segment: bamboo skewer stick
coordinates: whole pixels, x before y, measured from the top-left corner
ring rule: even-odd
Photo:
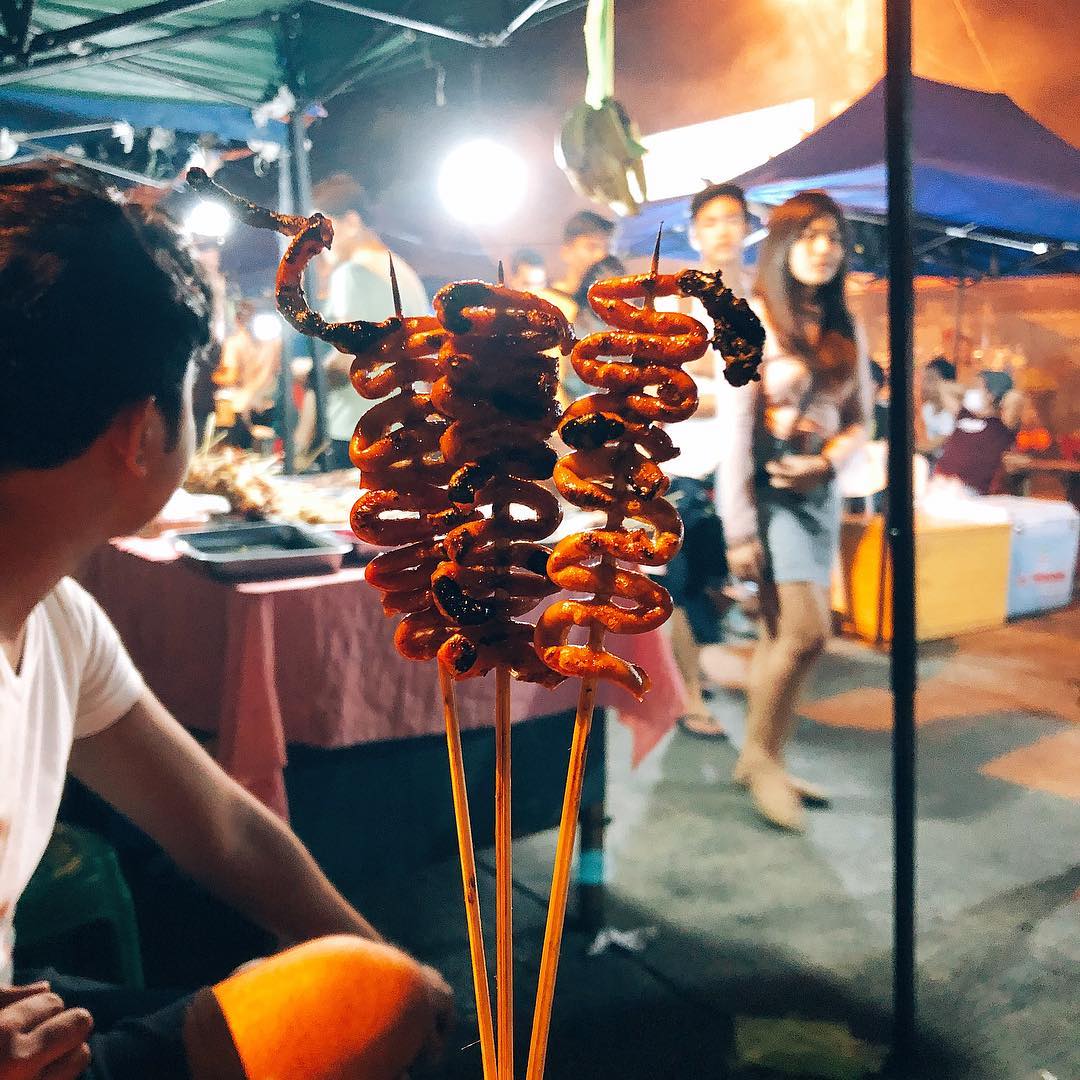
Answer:
[[[452,793],[465,907],[481,1054],[483,1080],[498,1080],[497,1056],[477,882],[475,858],[454,681],[444,666],[437,661],[445,724]],[[392,255],[389,255],[389,272],[395,315],[403,319],[400,290]]]
[[[567,905],[574,846],[576,838],[587,751],[597,686],[596,677],[586,677],[581,682],[555,857],[542,952],[526,1076],[526,1080],[542,1080],[545,1069],[555,986]],[[593,650],[601,649],[606,629],[595,621],[590,628],[588,647]],[[622,512],[614,507],[609,513],[605,528],[611,530],[622,527]],[[662,229],[661,223],[652,257],[651,272],[653,279],[657,277]],[[624,477],[616,475],[613,481],[613,491],[617,496],[625,487]],[[613,568],[615,561],[605,554],[601,562],[603,568]],[[652,310],[655,299],[650,295],[645,298],[644,308]]]
[[[475,860],[454,683],[447,670],[436,661],[439,674],[445,721],[452,790],[460,860],[481,1051],[483,1080],[498,1080],[497,1058],[476,874]]]
[[[565,918],[587,749],[597,685],[596,677],[582,679],[574,726],[566,785],[559,829],[541,960],[526,1076],[526,1080],[541,1080],[544,1074],[553,1000]],[[605,628],[594,624],[590,631],[589,646],[599,648],[603,640]]]
[[[511,780],[511,736],[510,713],[511,673],[505,665],[496,668],[495,737],[495,843],[496,865],[496,1009],[498,1044],[499,1080],[514,1080],[513,915]],[[505,523],[510,520],[510,507],[500,501],[492,506],[493,517]],[[502,287],[505,283],[504,264],[500,259],[497,271],[497,284]],[[496,551],[506,550],[506,540],[497,539]],[[496,598],[505,598],[501,590],[496,590]]]
[[[496,669],[495,782],[496,897],[497,929],[496,977],[499,1080],[513,1080],[514,1068],[512,893],[511,769],[510,726],[510,670],[501,665]]]

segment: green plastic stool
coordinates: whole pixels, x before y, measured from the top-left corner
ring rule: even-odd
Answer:
[[[18,903],[15,915],[16,940],[22,945],[32,946],[93,923],[104,922],[111,928],[115,954],[115,971],[124,985],[137,990],[145,986],[138,931],[133,902],[113,848],[94,833],[58,823],[40,863]]]

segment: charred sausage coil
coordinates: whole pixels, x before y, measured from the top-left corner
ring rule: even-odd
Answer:
[[[543,661],[565,676],[609,679],[640,698],[649,690],[649,674],[603,647],[602,633],[637,634],[657,628],[670,616],[672,603],[666,589],[636,568],[669,563],[682,545],[682,523],[673,506],[663,498],[670,484],[660,465],[678,454],[661,425],[687,419],[698,406],[695,379],[681,367],[703,356],[711,341],[705,327],[687,314],[652,310],[652,300],[662,296],[688,295],[687,284],[697,289],[717,285],[718,276],[701,275],[693,280],[653,273],[599,281],[589,291],[590,305],[611,328],[576,343],[570,361],[583,381],[604,391],[581,398],[568,408],[558,430],[571,451],[557,463],[553,478],[560,493],[578,508],[607,514],[605,527],[571,535],[558,543],[548,563],[549,578],[566,591],[591,594],[591,599],[562,599],[549,606],[538,621],[535,636],[536,649]],[[567,641],[575,626],[590,631],[590,644],[572,645]],[[713,305],[720,323],[727,300]],[[753,348],[747,345],[748,364],[753,362]],[[640,308],[630,301],[647,301]]]
[[[445,371],[432,387],[432,404],[450,422],[439,443],[453,471],[446,491],[455,507],[476,512],[476,518],[451,528],[445,542],[446,557],[432,574],[432,588],[439,611],[456,625],[456,632],[439,647],[438,657],[457,679],[479,676],[498,666],[508,667],[518,679],[556,685],[563,677],[539,662],[533,643],[533,626],[516,620],[556,590],[544,573],[550,550],[541,543],[556,527],[562,515],[556,497],[538,482],[550,478],[557,457],[547,444],[558,419],[556,361],[544,351],[569,348],[570,332],[564,316],[552,305],[533,296],[483,282],[461,282],[446,287],[435,296],[436,316],[449,335],[440,352]]]
[[[383,609],[387,615],[404,614],[395,632],[395,646],[404,657],[415,660],[431,660],[455,628],[435,606],[430,578],[446,556],[445,537],[451,527],[469,522],[478,515],[451,502],[446,490],[452,469],[442,456],[440,441],[449,425],[432,407],[430,395],[416,384],[429,385],[442,376],[440,349],[447,336],[434,317],[403,318],[401,328],[377,343],[370,352],[355,359],[350,379],[359,395],[379,402],[361,417],[350,444],[350,459],[359,468],[363,493],[352,509],[351,524],[356,535],[373,544],[394,549],[377,555],[366,567],[365,579],[383,593]]]

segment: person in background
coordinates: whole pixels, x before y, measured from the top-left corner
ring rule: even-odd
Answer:
[[[576,314],[575,296],[579,290],[586,270],[610,254],[610,249],[615,227],[611,221],[592,211],[584,210],[573,215],[565,224],[560,254],[563,265],[563,274],[544,295],[562,309],[569,321],[573,321]]]
[[[92,551],[113,536],[130,534],[154,517],[184,478],[195,440],[192,407],[193,358],[210,342],[211,293],[170,224],[152,212],[116,202],[87,169],[32,162],[0,173],[0,565],[0,934],[0,1077],[15,1080],[232,1080],[271,1075],[263,1065],[271,1054],[276,1077],[343,1076],[358,1059],[366,1062],[365,1077],[396,1080],[444,1040],[451,1013],[451,993],[440,975],[390,946],[331,884],[289,827],[224,772],[147,688],[103,610],[70,576]],[[65,778],[69,772],[157,843],[185,873],[286,943],[303,943],[170,1005],[139,1009],[132,990],[13,971],[13,911],[53,833]],[[85,1003],[100,1005],[98,1026]],[[71,363],[72,340],[78,341],[79,363]]]
[[[605,256],[585,270],[576,293],[568,310],[572,310],[574,316],[570,320],[575,337],[579,340],[593,333],[604,332],[610,329],[593,311],[588,300],[588,290],[599,280],[626,275],[626,267],[616,256]],[[569,355],[558,354],[559,385],[557,394],[563,409],[579,397],[593,392],[594,388],[584,383],[574,370]]]
[[[252,429],[257,426],[273,428],[276,386],[282,357],[282,336],[259,340],[253,332],[253,321],[257,312],[256,305],[249,300],[240,300],[235,305],[232,330],[222,344],[220,362],[214,374],[214,383],[229,395],[229,403],[235,414],[233,442],[246,450],[253,445]]]
[[[692,418],[667,428],[680,454],[664,466],[673,478],[669,496],[683,516],[685,531],[683,548],[668,567],[665,582],[675,604],[669,627],[674,655],[688,691],[687,713],[679,721],[680,730],[691,736],[707,739],[727,738],[726,728],[712,715],[705,700],[702,683],[701,646],[720,642],[720,612],[716,600],[728,575],[723,527],[715,509],[716,472],[720,462],[716,412],[717,357],[711,349],[702,359],[686,366],[699,386],[699,408]],[[738,296],[745,296],[750,286],[744,267],[744,246],[751,222],[744,192],[737,184],[709,184],[691,198],[689,240],[699,253],[701,267],[710,272],[720,272],[726,285]],[[711,323],[699,300],[683,301],[667,298],[656,306],[679,308],[711,328]]]
[[[1013,389],[1013,380],[1007,372],[987,370],[980,372],[976,384],[964,392],[953,432],[945,439],[935,470],[935,480],[951,478],[959,482],[969,494],[986,495],[999,488],[1004,457],[1014,444],[1021,420],[1024,402],[1023,395]]]
[[[511,257],[508,284],[514,290],[533,293],[547,288],[548,283],[546,266],[542,255],[533,249],[523,248],[515,250]]]
[[[221,246],[217,240],[202,240],[193,244],[192,253],[210,289],[212,298],[211,333],[211,344],[196,361],[193,394],[193,406],[196,428],[200,438],[204,432],[210,417],[215,415],[215,392],[214,373],[219,366],[222,346],[227,332],[227,280],[221,269]]]
[[[363,190],[352,177],[339,172],[314,187],[313,200],[319,209],[333,219],[335,232],[333,246],[326,256],[334,265],[329,277],[325,316],[332,321],[355,320],[381,321],[395,314],[389,272],[390,250],[365,221]],[[332,468],[342,469],[352,468],[347,449],[359,418],[373,404],[358,396],[348,379],[352,358],[333,349],[325,360],[328,384],[326,430],[331,446],[330,452]],[[431,309],[429,299],[417,274],[402,257],[393,255],[404,315],[411,316],[427,314]]]
[[[936,356],[923,369],[920,393],[921,398],[920,415],[924,435],[918,448],[933,465],[939,457],[945,442],[954,429],[962,391],[957,386],[957,368],[943,356]]]
[[[872,441],[884,440],[888,439],[889,421],[890,388],[887,374],[883,366],[877,360],[871,359],[868,362],[873,395],[873,416],[870,437]]]
[[[804,192],[774,210],[760,253],[754,305],[767,334],[760,382],[736,389],[717,379],[719,424],[716,430],[721,443],[720,500],[729,566],[734,577],[757,583],[761,608],[758,639],[748,676],[746,737],[733,778],[749,789],[755,807],[771,823],[790,830],[803,829],[803,801],[824,801],[824,793],[787,772],[783,752],[795,729],[800,694],[825,647],[831,627],[829,585],[839,540],[840,500],[834,473],[867,438],[872,419],[871,383],[866,351],[843,294],[850,240],[840,206],[822,192]]]

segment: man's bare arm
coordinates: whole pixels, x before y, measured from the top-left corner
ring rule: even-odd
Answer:
[[[301,941],[325,934],[346,933],[381,941],[375,929],[338,893],[294,834],[271,812],[231,779],[148,691],[125,716],[99,734],[76,741],[69,765],[71,773],[157,841],[178,866],[223,900],[286,942]]]

